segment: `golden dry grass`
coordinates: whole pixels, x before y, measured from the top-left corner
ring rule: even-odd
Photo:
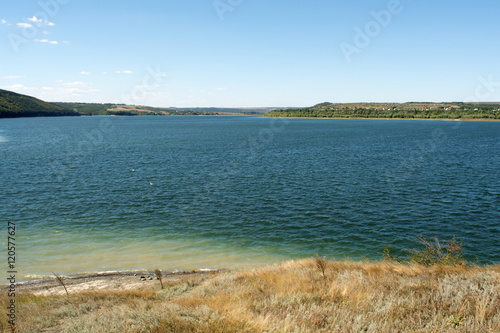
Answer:
[[[405,265],[391,262],[323,262],[316,258],[282,263],[248,271],[222,273],[209,276],[190,276],[166,283],[163,291],[158,284],[154,289],[87,293],[64,296],[36,296],[28,294],[18,296],[18,332],[25,332],[500,332],[500,265],[484,267],[462,267]],[[8,332],[6,319],[1,318],[0,326]],[[3,294],[1,301],[3,308],[7,299]]]

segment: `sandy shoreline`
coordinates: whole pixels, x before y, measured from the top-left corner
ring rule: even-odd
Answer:
[[[159,282],[154,271],[146,271],[142,272],[132,271],[123,271],[121,272],[109,272],[86,274],[81,274],[62,277],[69,294],[83,292],[129,290],[140,290],[159,285]],[[16,289],[21,293],[25,292],[39,296],[62,295],[66,293],[64,288],[57,279],[55,277],[21,282],[16,283]],[[191,271],[171,272],[162,272],[163,282],[170,281],[193,275],[215,275],[228,270],[196,270]],[[4,284],[3,288],[7,288]]]

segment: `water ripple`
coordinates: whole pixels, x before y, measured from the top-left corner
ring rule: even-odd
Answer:
[[[106,118],[88,118],[79,119],[18,119],[1,125],[9,132],[9,144],[0,145],[2,171],[0,196],[2,217],[22,225],[24,256],[28,258],[34,273],[40,273],[43,264],[72,266],[85,253],[96,260],[95,267],[109,265],[105,255],[126,266],[128,255],[130,268],[137,268],[137,259],[152,263],[147,257],[169,261],[179,266],[184,253],[184,263],[223,262],[234,264],[235,258],[250,258],[255,262],[267,262],[287,257],[321,256],[380,259],[384,243],[398,251],[416,246],[416,236],[447,238],[455,236],[464,241],[468,258],[478,257],[481,262],[500,262],[500,245],[497,241],[500,217],[500,169],[496,152],[500,141],[499,123],[464,122],[458,131],[446,122],[416,122],[335,120],[327,121],[293,120],[281,131],[274,133],[272,142],[259,142],[259,132],[270,128],[270,119],[231,117],[218,118],[152,117],[111,119],[114,131],[107,133],[86,152],[79,152],[75,147]],[[417,142],[431,138],[436,128],[446,132],[447,141],[437,143],[435,151],[423,154]]]

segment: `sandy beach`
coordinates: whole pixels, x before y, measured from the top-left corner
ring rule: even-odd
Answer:
[[[143,290],[159,285],[159,281],[154,271],[135,272],[129,271],[122,272],[108,272],[88,274],[81,274],[62,277],[65,286],[69,293],[72,294],[83,292],[108,291]],[[22,293],[29,293],[38,296],[55,296],[66,294],[65,289],[55,276],[52,278],[47,278],[22,282],[17,283],[17,290]],[[162,272],[162,279],[164,283],[169,282],[190,276],[195,276],[208,275],[213,276],[227,270],[194,270],[192,271],[170,272]]]

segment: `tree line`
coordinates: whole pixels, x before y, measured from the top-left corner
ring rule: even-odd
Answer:
[[[500,104],[475,104],[455,103],[451,104],[439,103],[438,105],[418,103],[390,104],[372,104],[369,106],[364,106],[349,104],[342,104],[322,103],[312,107],[280,110],[274,110],[265,115],[268,117],[297,117],[320,118],[376,118],[399,119],[490,119],[500,119]]]

